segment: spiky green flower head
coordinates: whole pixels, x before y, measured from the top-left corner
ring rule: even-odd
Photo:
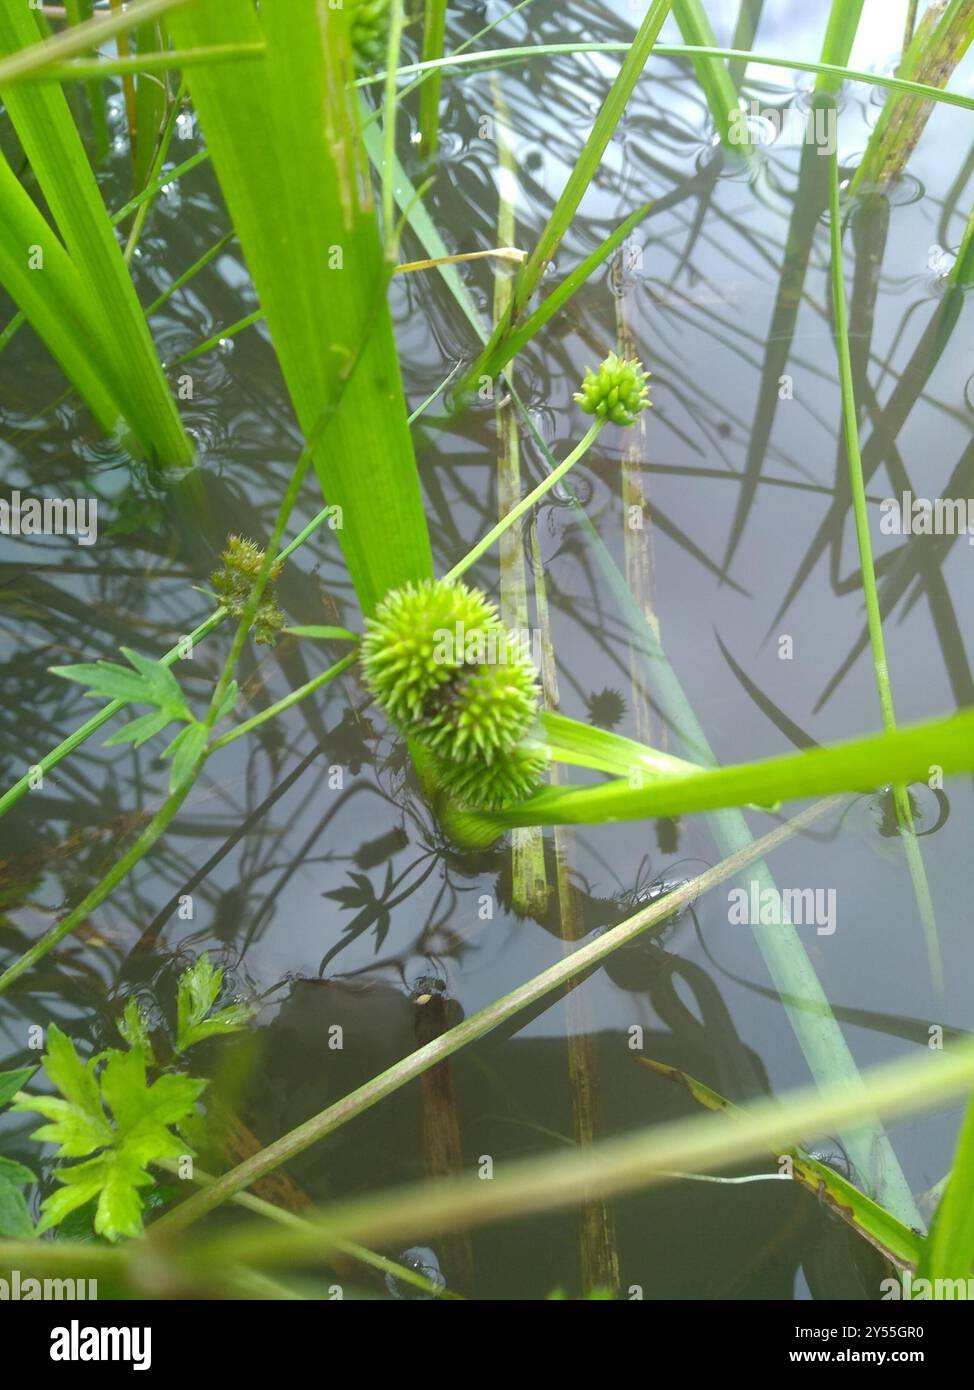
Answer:
[[[387,41],[389,22],[389,0],[345,0],[349,13],[350,38],[357,68],[362,71],[371,69],[384,58]]]
[[[645,372],[639,359],[623,359],[611,351],[596,372],[587,367],[580,392],[574,393],[574,398],[585,413],[601,417],[619,426],[631,426],[641,411],[652,404],[649,399],[647,382],[651,373]]]
[[[537,675],[532,661],[497,620],[484,630],[483,661],[459,668],[456,678],[438,690],[432,698],[428,719],[420,735],[432,752],[453,762],[464,762],[472,758],[481,758],[488,763],[515,745],[536,721],[539,697]],[[480,644],[467,641],[465,650],[476,652]]]
[[[490,763],[480,758],[460,763],[445,763],[434,761],[434,769],[444,789],[461,805],[472,810],[497,811],[519,804],[536,790],[549,764],[548,754],[542,745],[525,741],[497,756]]]
[[[261,570],[266,553],[251,540],[235,535],[230,535],[221,557],[221,567],[209,576],[214,589],[231,616],[240,618],[250,597],[253,585]],[[284,626],[285,618],[277,602],[273,589],[273,581],[279,577],[282,567],[280,562],[275,562],[271,569],[253,624],[255,640],[260,645],[273,645],[280,630]]]
[[[534,664],[518,640],[504,628],[496,608],[482,593],[456,581],[427,580],[389,592],[367,624],[361,652],[365,681],[374,697],[401,732],[420,741],[443,762],[464,762],[476,756],[488,761],[514,746],[531,727],[537,716],[539,692]]]
[[[388,716],[408,737],[420,733],[432,708],[432,696],[453,682],[464,663],[464,646],[455,640],[455,633],[476,633],[496,621],[496,610],[483,594],[464,585],[428,579],[390,591],[380,603],[373,618],[367,619],[362,645],[362,661],[366,685]]]

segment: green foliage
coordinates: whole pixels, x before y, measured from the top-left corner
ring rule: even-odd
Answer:
[[[611,351],[596,371],[587,368],[580,392],[574,393],[574,398],[583,412],[602,418],[624,427],[632,425],[643,409],[650,405],[647,382],[650,374],[644,370],[637,359],[623,359]]]
[[[15,261],[11,266],[0,248],[0,274],[17,302],[93,409],[104,428],[111,429],[121,414],[145,454],[167,464],[185,466],[192,460],[192,446],[182,426],[120,248],[64,93],[57,83],[35,82],[3,87],[3,103],[46,202],[61,243],[5,169],[0,172],[4,201],[4,240]],[[15,58],[41,48],[36,13],[20,4],[0,7],[0,57]],[[14,206],[18,224],[34,221],[44,230],[35,243],[44,247],[44,275],[23,276],[16,264],[16,239],[7,235],[8,201]],[[48,283],[48,266],[56,270],[57,281]],[[25,245],[22,241],[18,258],[23,262]]]
[[[82,1062],[71,1039],[54,1024],[49,1027],[44,1065],[58,1095],[26,1096],[14,1103],[14,1110],[40,1113],[48,1122],[32,1133],[32,1139],[57,1145],[55,1159],[82,1159],[54,1170],[60,1187],[44,1200],[36,1235],[60,1225],[71,1213],[95,1201],[94,1231],[112,1242],[140,1234],[143,1228],[142,1215],[148,1190],[156,1185],[149,1166],[193,1152],[185,1136],[196,1120],[196,1104],[207,1081],[167,1070],[150,1081],[148,1070],[157,1069],[146,1020],[135,999],[130,999],[117,1026],[128,1050],[110,1048]],[[177,989],[177,1053],[211,1036],[224,1036],[244,1026],[253,1012],[248,1005],[233,1005],[212,1014],[224,973],[203,955],[180,976]],[[31,1234],[19,1186],[36,1180],[28,1168],[0,1159],[0,1230],[19,1221],[19,1234]],[[33,1069],[0,1075],[0,1098],[21,1089]],[[21,1200],[9,1196],[11,1187]]]
[[[40,1112],[49,1122],[34,1132],[33,1139],[57,1144],[57,1159],[82,1158],[83,1162],[57,1168],[56,1176],[62,1186],[43,1202],[38,1234],[59,1224],[72,1211],[96,1199],[95,1231],[113,1241],[142,1232],[142,1211],[139,1190],[153,1183],[147,1165],[162,1159],[176,1159],[186,1152],[187,1145],[171,1128],[189,1117],[206,1082],[168,1073],[150,1084],[146,1076],[147,1058],[141,1047],[124,1052],[112,1049],[83,1063],[70,1039],[53,1023],[48,1030],[48,1049],[43,1063],[60,1096],[32,1096],[15,1104],[17,1110]]]
[[[233,1004],[215,1013],[210,1012],[217,1000],[223,982],[223,969],[212,965],[208,957],[203,955],[179,978],[177,994],[177,1022],[176,1051],[180,1053],[197,1043],[214,1036],[224,1036],[241,1028],[250,1020],[254,1011],[249,1004]]]
[[[958,1137],[952,1167],[926,1242],[919,1272],[921,1277],[968,1280],[974,1271],[974,1094],[968,1102]]]
[[[131,742],[136,749],[174,722],[182,722],[186,725],[164,751],[163,757],[171,759],[170,790],[174,791],[184,783],[206,745],[207,731],[188,708],[182,690],[168,666],[162,662],[144,657],[126,646],[120,649],[133,669],[105,661],[50,668],[52,673],[89,687],[88,694],[97,698],[155,706],[154,712],[136,718],[108,738],[105,747]],[[221,718],[230,713],[236,703],[237,687],[232,682],[219,712]]]
[[[263,565],[265,552],[253,542],[236,535],[231,535],[221,556],[221,566],[211,574],[211,582],[224,605],[233,617],[238,618],[242,615]],[[273,645],[285,621],[271,584],[280,576],[282,566],[279,561],[273,565],[253,622],[255,641],[260,645]]]
[[[166,24],[178,48],[264,42],[261,62],[209,64],[187,70],[186,77],[213,162],[304,436],[317,438],[314,463],[327,503],[341,509],[342,525],[335,530],[363,611],[369,613],[389,589],[432,573],[431,548],[406,414],[398,359],[386,294],[387,276],[374,208],[367,192],[356,105],[346,86],[352,62],[348,10],[325,5],[278,4],[255,7],[250,0],[226,0],[220,4],[188,5],[172,14]],[[316,432],[325,413],[331,412],[326,436]],[[342,253],[339,267],[329,250]]]
[[[0,1155],[0,1237],[22,1238],[33,1235],[34,1230],[24,1195],[21,1188],[36,1181],[36,1177],[31,1170],[21,1163]],[[27,1082],[36,1068],[26,1067],[0,1073],[0,1108],[4,1107]]]

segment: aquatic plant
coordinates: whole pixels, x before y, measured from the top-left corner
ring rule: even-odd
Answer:
[[[738,1126],[676,1125],[517,1168],[501,1182],[384,1193],[372,1203],[286,1222],[248,1189],[291,1157],[528,1007],[568,987],[619,948],[660,929],[678,907],[746,868],[769,880],[763,857],[835,808],[834,795],[891,783],[932,968],[937,971],[936,938],[905,785],[936,766],[947,775],[974,769],[973,710],[902,729],[895,724],[882,635],[883,608],[864,521],[867,469],[858,438],[851,334],[845,312],[838,168],[830,167],[833,297],[846,451],[883,733],[719,768],[664,652],[655,615],[637,603],[603,542],[594,554],[652,662],[655,700],[693,760],[568,719],[542,704],[539,674],[482,589],[460,582],[551,491],[592,448],[607,425],[630,428],[649,403],[646,370],[620,348],[587,374],[574,399],[593,424],[560,463],[535,439],[545,477],[523,496],[515,469],[500,520],[437,580],[386,296],[401,233],[408,226],[439,273],[483,344],[456,396],[462,405],[472,382],[502,383],[513,419],[529,431],[513,361],[652,209],[641,206],[538,302],[534,301],[652,52],[692,60],[719,134],[739,97],[732,66],[751,61],[815,72],[818,98],[848,77],[885,87],[910,116],[908,136],[883,119],[883,170],[897,171],[911,148],[922,100],[974,105],[941,87],[943,45],[924,50],[922,26],[899,76],[851,72],[846,65],[862,5],[833,3],[820,63],[716,48],[703,7],[692,0],[673,5],[690,45],[658,45],[670,0],[654,0],[630,43],[565,188],[498,307],[493,329],[483,325],[396,153],[402,0],[329,7],[143,0],[128,12],[77,24],[42,42],[25,9],[0,20],[0,89],[51,218],[0,160],[0,277],[106,435],[119,422],[150,461],[185,465],[191,451],[127,271],[152,199],[189,169],[162,172],[178,101],[155,108],[157,143],[132,140],[141,187],[126,208],[107,214],[60,83],[85,82],[91,100],[107,77],[180,70],[208,143],[191,167],[211,161],[261,306],[233,331],[264,318],[305,441],[264,546],[233,535],[211,580],[219,605],[191,634],[198,644],[232,618],[233,633],[197,716],[171,670],[178,648],[155,660],[122,647],[130,667],[102,660],[52,668],[108,703],[0,797],[1,814],[112,718],[143,702],[152,708],[111,736],[135,749],[176,722],[168,797],[103,877],[0,975],[5,991],[83,925],[160,843],[211,759],[360,664],[368,691],[412,750],[432,807],[471,844],[488,845],[511,831],[708,813],[722,862],[480,1011],[214,1180],[194,1174],[200,1190],[158,1218],[159,1234],[182,1232],[225,1201],[247,1206],[280,1228],[184,1237],[203,1278],[286,1262],[318,1261],[348,1235],[377,1240],[619,1192],[685,1168],[718,1164],[825,1126],[843,1126],[869,1198],[822,1178],[843,1220],[898,1261],[967,1276],[973,1252],[967,1211],[974,1177],[971,1110],[964,1122],[943,1202],[928,1239],[921,1235],[912,1192],[878,1119],[967,1095],[974,1081],[972,1047],[860,1076],[802,942],[787,926],[754,934],[818,1088],[751,1109]],[[92,1200],[100,1233],[128,1241],[105,1260],[122,1278],[134,1269],[152,1164],[164,1171],[203,1084],[168,1071],[149,1083],[154,1064],[143,1019],[127,1009],[122,1024],[129,1051],[113,1048],[86,1061],[55,1026],[48,1031],[47,1073],[62,1094],[16,1101],[47,1116],[46,1137],[59,1143],[59,1192],[45,1204],[42,1228]],[[337,518],[334,528],[361,613],[364,636],[336,626],[291,626],[289,640],[352,644],[295,690],[217,733],[236,714],[238,666],[250,640],[269,644],[287,625],[273,588],[286,557]],[[787,361],[810,248],[789,238],[760,408],[728,548],[732,558],[754,496],[773,421],[777,366]],[[435,140],[438,85],[459,56],[444,53],[444,6],[429,0],[421,63],[404,69],[423,88],[421,125],[428,153]],[[241,1025],[243,1018],[210,1012],[220,985],[215,972],[199,965],[180,997],[174,1049]],[[15,1196],[6,1203],[28,1245],[0,1245],[0,1259],[41,1267],[77,1253],[69,1240],[37,1241]],[[756,841],[740,809],[814,796],[827,798]],[[330,505],[285,547],[284,538],[312,468]],[[381,102],[366,108],[348,81],[353,61],[387,65]],[[84,56],[131,26],[141,26],[135,50],[112,58]],[[933,320],[938,358],[960,316],[955,294]],[[549,690],[555,661],[542,575],[536,586]],[[950,54],[970,38],[964,4],[950,0]],[[575,766],[597,775],[584,785],[542,784],[547,770]],[[33,1172],[0,1166],[0,1191],[22,1191]],[[512,61],[505,52],[460,54],[460,66]],[[43,278],[24,270],[25,244],[44,253]],[[211,247],[179,279],[185,286],[219,253]],[[897,405],[903,411],[927,377],[916,371]],[[543,62],[552,48],[536,44],[514,56]],[[954,288],[969,280],[968,233]],[[135,217],[123,254],[113,228]],[[144,1135],[129,1119],[157,1107]],[[603,694],[589,712],[614,722]],[[367,158],[376,163],[379,222]],[[9,345],[20,318],[0,334],[0,348]]]

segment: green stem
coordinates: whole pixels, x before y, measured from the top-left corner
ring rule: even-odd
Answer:
[[[165,831],[190,792],[203,761],[202,755],[193,770],[180,787],[169,796],[135,842],[77,906],[22,954],[0,977],[0,993],[53,949],[67,936],[86,921],[92,912],[101,905],[114,889],[149,852]]]
[[[0,797],[0,817],[31,788],[39,771],[43,775],[59,763],[113,717],[127,707],[127,701],[111,701],[46,755]],[[332,508],[325,506],[308,524],[280,553],[280,560],[285,560],[306,542],[330,517]],[[229,612],[221,605],[189,635],[188,640],[193,647],[224,622]],[[162,664],[170,666],[180,658],[187,639],[183,639],[160,658]]]
[[[149,213],[156,193],[165,183],[160,184],[162,166],[168,154],[173,136],[177,117],[187,90],[185,79],[180,84],[175,97],[170,106],[161,138],[156,149],[151,167],[145,181],[146,187],[145,191],[154,190],[140,205],[132,224],[124,251],[125,264],[130,265],[142,233],[145,221]],[[140,138],[145,139],[146,132],[142,132]]]
[[[597,418],[578,445],[533,491],[523,498],[443,577],[445,581],[455,580],[464,573],[526,512],[550,490],[591,447],[606,422],[603,418]]]
[[[153,301],[144,310],[147,319],[166,303],[170,297],[182,288],[218,256],[221,251],[235,238],[235,231],[231,230],[220,238],[175,280]]]
[[[111,59],[74,59],[46,65],[36,80],[65,81],[99,79],[110,76],[160,72],[233,60],[263,58],[266,54],[266,45],[262,43],[240,43],[146,53],[139,53]]]
[[[888,734],[896,731],[895,713],[870,534],[869,517],[859,439],[844,280],[838,156],[834,150],[830,158],[829,189],[832,289],[842,403],[843,429],[850,475],[850,488],[860,561],[864,597],[875,678],[884,727]],[[932,978],[936,989],[943,990],[943,969],[930,890],[916,834],[908,790],[901,784],[893,787],[893,799],[898,821],[903,832],[907,860],[921,921]]]
[[[290,708],[322,686],[335,678],[351,667],[359,659],[357,650],[250,719],[235,727],[211,743],[209,751],[214,752],[250,732]]]
[[[923,83],[820,61],[802,60],[784,54],[759,54],[740,49],[670,44],[655,44],[652,53],[653,57],[714,57],[819,74],[841,81],[855,81],[974,110],[974,98]],[[440,60],[414,63],[398,68],[397,77],[428,72],[440,67],[488,66],[559,54],[580,55],[591,53],[628,53],[632,45],[618,42],[584,42],[511,47],[450,56]],[[386,81],[387,73],[379,73],[357,79],[355,85],[360,87]]]
[[[391,0],[387,55],[387,73],[384,92],[383,117],[383,135],[384,155],[382,175],[382,197],[384,252],[386,261],[392,266],[396,261],[398,238],[395,210],[396,122],[397,104],[397,72],[404,19],[402,0]]]
[[[32,789],[37,780],[37,773],[45,774],[54,767],[112,718],[127,707],[128,701],[114,700],[107,704],[35,764],[0,797],[0,817],[28,791]],[[180,658],[187,640],[193,647],[222,623],[228,615],[226,608],[219,607],[177,645],[169,649],[159,660],[164,666],[171,666]]]
[[[166,1236],[183,1229],[241,1191],[437,1064],[557,989],[581,977],[617,949],[665,923],[672,914],[754,862],[838,804],[832,799],[816,804],[659,901],[641,909],[624,922],[577,949],[551,967],[426,1044],[217,1179],[214,1184],[163,1215],[153,1224],[153,1230]]]

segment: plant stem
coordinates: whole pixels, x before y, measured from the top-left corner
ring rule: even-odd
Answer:
[[[684,44],[654,44],[652,52],[653,57],[714,57],[819,74],[837,81],[855,81],[968,109],[974,109],[974,98],[920,82],[853,68],[837,63],[797,59],[789,54],[763,54],[731,48],[693,46]],[[398,71],[398,76],[429,72],[438,67],[496,66],[511,62],[560,54],[581,55],[592,53],[628,53],[632,45],[618,42],[583,42],[520,46],[466,53],[430,62],[419,62],[403,66]],[[378,73],[358,79],[354,85],[361,87],[385,81],[387,74]]]
[[[580,977],[620,947],[663,924],[675,912],[747,866],[838,805],[840,800],[832,798],[818,803],[703,874],[635,914],[422,1047],[221,1176],[210,1188],[194,1195],[159,1218],[153,1225],[154,1231],[167,1236],[186,1227],[239,1192],[402,1087],[406,1083],[555,990]]]
[[[0,817],[32,787],[38,773],[46,774],[113,717],[127,707],[127,701],[115,700],[107,704],[35,764],[0,797]],[[192,646],[204,638],[224,621],[228,614],[225,608],[219,607],[185,639],[167,651],[159,660],[164,666],[171,666],[181,657],[186,641]]]
[[[574,450],[536,488],[513,507],[504,518],[493,527],[443,578],[447,581],[455,580],[464,573],[526,512],[550,490],[591,447],[606,422],[603,418],[597,418]]]
[[[65,758],[115,715],[127,707],[126,701],[111,701],[46,755],[0,797],[0,817],[29,790],[38,772],[45,774]],[[227,609],[220,606],[185,638],[159,658],[162,664],[170,666],[179,659],[187,641],[194,646],[224,622],[229,615]],[[331,507],[321,509],[311,521],[280,553],[280,560],[285,560],[309,539],[331,515]]]
[[[175,792],[171,793],[135,842],[75,908],[24,952],[0,977],[0,993],[53,949],[67,936],[85,921],[127,875],[149,852],[167,828],[192,788],[203,760],[201,756],[192,772]]]
[[[384,93],[383,114],[383,137],[384,155],[382,175],[382,229],[385,259],[392,266],[397,257],[398,238],[395,210],[396,121],[397,105],[397,72],[404,19],[403,12],[403,0],[391,0],[387,52],[387,70]]]
[[[863,469],[859,441],[844,280],[838,156],[834,150],[830,158],[829,196],[832,282],[836,339],[842,400],[843,427],[850,477],[850,487],[860,561],[864,597],[875,678],[884,727],[887,733],[896,732],[896,721],[872,549]],[[907,859],[920,914],[932,978],[937,991],[943,990],[943,970],[929,886],[917,840],[908,791],[901,783],[893,786],[893,799],[898,821],[903,832]]]
[[[340,675],[358,660],[357,650],[248,720],[236,726],[210,744],[209,753],[215,752],[255,729],[290,708],[322,686]]]

